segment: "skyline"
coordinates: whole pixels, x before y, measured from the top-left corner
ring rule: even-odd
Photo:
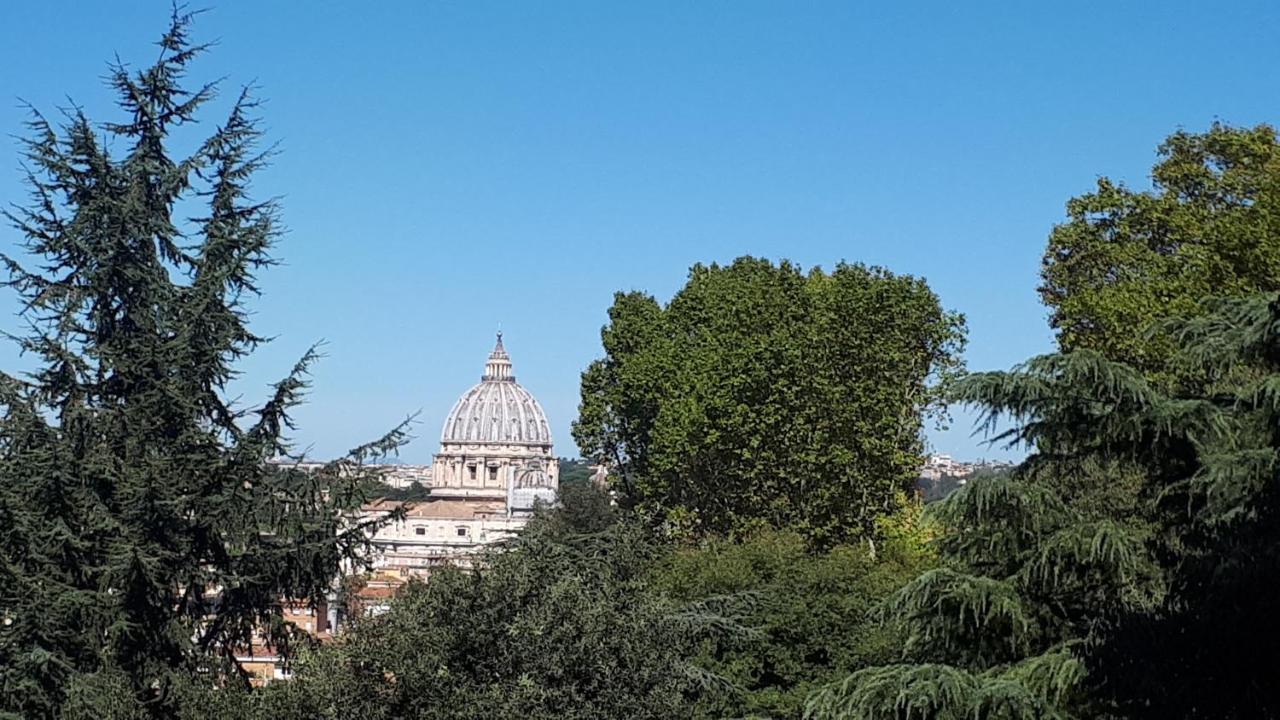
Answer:
[[[576,409],[578,373],[600,353],[598,333],[615,290],[644,289],[665,302],[683,282],[689,265],[752,254],[830,268],[843,259],[925,277],[946,306],[968,316],[970,369],[1000,369],[1050,349],[1052,336],[1035,293],[1040,253],[1066,202],[1105,175],[1145,189],[1156,145],[1174,129],[1202,130],[1216,119],[1246,126],[1276,117],[1276,10],[1264,3],[1238,3],[1228,10],[1174,2],[1155,18],[1134,7],[1080,4],[1073,11],[987,6],[967,12],[943,4],[852,8],[838,2],[783,9],[763,3],[605,7],[584,3],[516,7],[482,3],[360,8],[322,2],[301,16],[282,4],[224,3],[200,17],[194,36],[219,42],[197,65],[192,80],[227,77],[219,109],[245,81],[259,86],[266,128],[282,152],[255,187],[258,197],[282,195],[286,234],[276,252],[287,264],[265,271],[253,329],[278,338],[250,358],[233,390],[252,404],[316,340],[328,341],[295,437],[324,458],[379,434],[419,409],[418,438],[402,455],[409,462],[429,461],[448,408],[479,376],[497,330],[502,329],[519,379],[547,407],[558,455],[577,455],[567,429]],[[51,114],[71,97],[99,122],[116,117],[100,78],[113,52],[134,65],[150,62],[169,4],[146,2],[126,8],[80,8],[68,2],[14,8],[0,34],[0,58],[9,67],[0,89]],[[929,433],[934,450],[963,458],[1010,457],[969,437],[969,416],[959,413],[950,433]],[[0,183],[0,202],[22,202],[16,143],[8,143]],[[0,105],[0,131],[19,135],[25,111],[16,102]],[[16,329],[14,297],[0,298],[8,332]],[[11,248],[18,235],[6,226],[0,241]]]

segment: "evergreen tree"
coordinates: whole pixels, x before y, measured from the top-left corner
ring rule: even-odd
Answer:
[[[1273,596],[1275,417],[1268,400],[1275,373],[1274,305],[1251,294],[1276,289],[1276,203],[1280,201],[1280,143],[1268,125],[1244,130],[1217,124],[1204,134],[1176,133],[1161,146],[1152,192],[1136,192],[1102,178],[1096,191],[1070,201],[1068,222],[1054,229],[1044,260],[1042,292],[1063,353],[1035,359],[1011,372],[977,374],[960,382],[956,399],[986,408],[990,430],[1001,415],[1012,419],[1015,427],[995,438],[1035,450],[1012,476],[979,478],[935,509],[947,530],[941,543],[946,568],[923,575],[900,592],[884,612],[913,630],[916,638],[898,665],[864,671],[811,697],[813,717],[1275,717],[1278,705],[1262,669],[1277,666],[1275,620],[1264,599]],[[1205,302],[1210,293],[1237,298]]]
[[[1119,610],[1150,605],[1159,589],[1138,537],[1112,521],[1084,518],[1051,493],[1017,474],[1003,473],[977,477],[934,507],[938,521],[947,529],[939,543],[944,562],[903,586],[877,611],[884,621],[901,625],[907,637],[899,662],[861,670],[817,692],[808,700],[807,718],[1025,719],[1098,717],[1084,686],[1085,668],[1076,651],[1093,633],[1098,619],[1116,615]]]
[[[269,252],[279,233],[276,203],[249,199],[249,183],[271,154],[257,148],[260,137],[249,92],[241,92],[223,123],[187,157],[172,155],[174,137],[215,95],[215,84],[186,89],[183,76],[206,47],[189,41],[190,15],[175,11],[154,64],[136,73],[118,62],[109,71],[124,118],[98,127],[77,107],[58,126],[34,111],[24,152],[31,203],[7,214],[25,238],[26,257],[3,257],[29,329],[14,341],[37,362],[31,373],[0,376],[0,717],[57,717],[64,705],[82,716],[103,716],[127,697],[145,717],[163,717],[173,712],[173,690],[186,678],[234,680],[234,653],[262,640],[289,654],[301,638],[282,618],[282,602],[318,602],[328,592],[340,564],[363,551],[366,529],[343,519],[342,511],[358,506],[367,483],[359,464],[391,450],[403,439],[403,427],[314,473],[267,462],[288,453],[289,412],[301,399],[315,352],[308,352],[257,409],[239,407],[225,397],[237,363],[263,340],[247,328],[245,301],[258,293],[255,274],[273,262]],[[178,220],[196,206],[204,208],[193,221]]]
[[[1016,421],[1001,437],[1028,444],[1037,451],[1013,476],[976,481],[938,506],[946,533],[941,545],[952,566],[923,575],[900,591],[888,611],[916,630],[903,664],[858,673],[811,698],[813,717],[988,717],[1267,718],[1280,716],[1280,691],[1270,679],[1280,660],[1273,602],[1280,580],[1280,504],[1276,503],[1280,445],[1280,301],[1267,297],[1208,301],[1198,317],[1169,330],[1182,347],[1169,367],[1205,379],[1202,387],[1171,391],[1134,369],[1086,351],[1040,357],[1011,372],[976,374],[959,385],[962,398]],[[1118,493],[1135,503],[1108,506],[1106,480],[1125,486],[1137,481],[1137,490]]]
[[[1280,689],[1273,680],[1280,665],[1280,622],[1273,599],[1280,593],[1280,381],[1280,299],[1269,295],[1208,301],[1201,316],[1181,326],[1176,335],[1185,350],[1178,355],[1179,370],[1207,378],[1205,390],[1162,399],[1137,420],[1126,451],[1148,459],[1151,492],[1157,502],[1160,533],[1153,547],[1166,573],[1167,595],[1155,612],[1126,614],[1116,621],[1088,658],[1096,692],[1127,718],[1280,718]]]

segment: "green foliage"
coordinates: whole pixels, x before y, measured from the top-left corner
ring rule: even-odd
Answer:
[[[945,475],[934,479],[921,477],[917,480],[916,489],[926,503],[934,502],[943,499],[963,485],[966,480],[963,476]]]
[[[549,526],[551,532],[566,536],[570,535],[600,533],[607,530],[623,518],[615,507],[610,493],[605,489],[590,483],[573,482],[560,485],[557,496],[557,507],[553,510],[543,510],[540,520]]]
[[[1272,601],[1280,580],[1280,499],[1276,484],[1280,417],[1271,388],[1280,386],[1280,302],[1266,296],[1207,301],[1200,315],[1175,329],[1181,348],[1167,367],[1194,372],[1202,383],[1168,386],[1086,350],[1034,359],[1012,372],[976,375],[958,385],[961,397],[1016,420],[1006,436],[1039,449],[1012,477],[977,480],[939,505],[945,570],[928,572],[899,591],[885,609],[911,629],[906,662],[857,674],[814,695],[809,706],[814,717],[888,717],[909,712],[925,717],[1044,717],[1216,718],[1273,717],[1280,713],[1280,694],[1269,679],[1280,658],[1274,639],[1280,629]],[[1129,502],[1108,508],[1107,474],[1121,483]],[[982,703],[997,684],[1010,704],[999,714]]]
[[[1159,148],[1160,159],[1152,171],[1154,191],[1137,192],[1102,177],[1095,191],[1070,200],[1067,207],[1069,219],[1053,231],[1044,257],[1041,292],[1063,351],[1091,349],[1112,360],[1123,362],[1160,381],[1195,377],[1171,371],[1166,365],[1178,350],[1178,340],[1159,326],[1167,319],[1198,316],[1201,299],[1211,296],[1240,296],[1280,289],[1280,143],[1273,128],[1263,125],[1248,129],[1216,124],[1206,134],[1174,133]]]
[[[721,689],[723,681],[684,662],[691,645],[706,634],[738,633],[738,624],[708,603],[675,605],[646,590],[645,577],[657,551],[643,531],[628,523],[615,523],[591,533],[575,532],[576,522],[559,522],[552,511],[535,520],[502,551],[492,554],[471,574],[451,569],[433,576],[428,583],[411,585],[385,614],[361,621],[339,642],[304,658],[292,682],[273,684],[257,701],[265,707],[289,708],[271,718],[525,718],[667,718],[684,716],[687,697]]]
[[[235,681],[235,650],[248,647],[258,631],[281,652],[291,652],[306,639],[282,619],[282,602],[322,599],[342,563],[363,553],[365,529],[343,521],[340,512],[362,502],[365,458],[392,450],[404,437],[399,430],[314,473],[266,462],[288,452],[289,413],[302,398],[315,352],[307,353],[258,409],[235,407],[223,394],[237,362],[262,341],[245,326],[246,300],[257,293],[255,273],[274,262],[268,253],[278,232],[274,203],[249,200],[248,183],[265,162],[250,96],[242,92],[223,122],[189,157],[173,158],[167,150],[174,131],[197,120],[197,111],[215,96],[212,84],[188,91],[180,85],[191,61],[204,50],[186,38],[190,17],[175,13],[155,64],[137,73],[113,65],[107,77],[125,117],[98,129],[78,107],[67,111],[60,127],[34,111],[24,155],[31,202],[6,214],[24,236],[28,257],[3,257],[29,331],[15,340],[37,367],[27,375],[0,375],[0,717],[102,717],[109,707],[119,718],[171,716],[178,687],[194,677]],[[174,220],[178,206],[203,214],[186,224]]]
[[[964,328],[961,316],[943,311],[924,281],[875,268],[842,264],[829,274],[816,269],[806,274],[793,265],[743,257],[727,267],[695,265],[686,284],[665,307],[642,293],[617,294],[603,335],[605,358],[592,363],[583,375],[580,415],[573,437],[590,459],[610,465],[621,501],[678,535],[748,532],[762,525],[795,529],[816,544],[828,546],[874,532],[876,518],[890,511],[895,496],[913,485],[920,463],[922,414],[939,408],[939,390],[957,372]]]
[[[1096,696],[1129,717],[1269,717],[1280,711],[1280,699],[1260,672],[1280,661],[1270,640],[1280,625],[1265,598],[1275,594],[1276,555],[1280,552],[1275,484],[1277,415],[1269,392],[1280,368],[1276,328],[1280,326],[1275,302],[1264,297],[1207,301],[1199,318],[1181,324],[1174,334],[1182,347],[1168,366],[1203,378],[1203,383],[1166,392],[1147,384],[1133,372],[1082,352],[1035,361],[1019,372],[979,380],[972,389],[995,412],[1009,412],[1021,420],[1018,436],[1035,446],[1056,450],[1078,465],[1081,458],[1118,458],[1141,471],[1142,496],[1149,499],[1144,523],[1155,531],[1145,549],[1163,568],[1163,593],[1156,605],[1133,604],[1110,616],[1094,613],[1108,622],[1090,638],[1087,655]],[[1096,527],[1093,538],[1057,547],[1064,557],[1042,560],[1045,567],[1088,555],[1110,554],[1119,557],[1139,552],[1134,544],[1108,540],[1106,526]]]
[[[1057,650],[1008,669],[975,673],[947,665],[931,664],[900,664],[868,668],[816,693],[807,705],[805,718],[864,718],[868,720],[899,720],[905,718],[927,718],[938,720],[996,719],[1001,720],[1062,720],[1072,717],[1059,708],[1079,684],[1083,676],[1083,665],[1069,652]]]
[[[666,558],[653,574],[654,589],[680,602],[703,602],[729,597],[750,599],[750,609],[743,622],[757,631],[750,636],[710,640],[701,645],[695,662],[732,682],[741,691],[704,697],[693,707],[692,718],[752,717],[799,718],[807,695],[820,685],[867,666],[892,660],[899,640],[894,628],[875,621],[870,612],[902,582],[930,563],[930,557],[910,533],[903,532],[873,553],[868,546],[842,546],[820,554],[810,554],[802,537],[792,532],[765,531],[741,542],[711,540],[696,548],[679,549]]]
[[[936,544],[945,565],[922,573],[889,596],[877,611],[886,621],[900,623],[906,634],[899,663],[863,669],[814,693],[806,706],[809,718],[991,718],[1094,717],[1094,708],[1083,689],[1085,674],[1077,650],[1081,641],[1093,637],[1099,622],[1131,610],[1153,607],[1159,595],[1158,573],[1143,546],[1139,529],[1104,519],[1091,520],[1062,502],[1054,490],[1028,480],[1024,470],[981,474],[946,499],[929,507],[942,532]]]
[[[1270,680],[1280,657],[1274,638],[1280,635],[1280,623],[1272,600],[1280,589],[1280,492],[1277,486],[1280,416],[1271,389],[1280,384],[1280,302],[1272,296],[1207,301],[1204,315],[1182,327],[1178,335],[1186,350],[1176,358],[1210,378],[1209,391],[1176,395],[1167,402],[1198,403],[1202,421],[1168,429],[1171,442],[1186,448],[1186,459],[1170,463],[1160,456],[1149,458],[1151,490],[1159,502],[1160,541],[1156,546],[1166,570],[1168,593],[1157,612],[1123,616],[1091,656],[1091,668],[1100,693],[1130,717],[1273,717],[1280,714],[1280,692]],[[1162,416],[1154,411],[1146,422],[1156,424]],[[1146,666],[1135,661],[1142,656],[1154,659]]]
[[[416,480],[406,486],[398,488],[379,482],[370,489],[370,496],[393,501],[402,501],[425,500],[430,494],[430,488],[424,486]]]
[[[559,481],[562,486],[588,483],[594,472],[589,462],[579,459],[559,458]]]

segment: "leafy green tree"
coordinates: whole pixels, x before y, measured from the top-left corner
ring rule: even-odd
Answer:
[[[0,717],[29,719],[67,715],[106,717],[109,710],[160,718],[174,713],[174,689],[191,678],[234,680],[234,653],[260,638],[286,653],[297,647],[300,636],[282,617],[282,602],[322,600],[341,564],[364,550],[364,529],[344,521],[340,513],[361,503],[362,459],[390,451],[403,437],[399,430],[314,473],[266,462],[288,453],[289,411],[301,400],[314,351],[306,354],[257,409],[234,406],[223,393],[237,362],[262,341],[245,326],[245,301],[257,293],[255,273],[273,263],[269,252],[278,232],[276,204],[249,199],[248,184],[269,155],[256,149],[255,102],[243,91],[220,126],[186,158],[169,154],[174,131],[191,123],[216,91],[212,84],[186,90],[181,82],[190,64],[205,48],[188,41],[189,16],[175,12],[155,64],[136,73],[117,63],[107,77],[125,117],[98,127],[78,107],[67,111],[60,127],[34,111],[24,156],[32,202],[7,214],[25,238],[26,257],[3,257],[29,329],[15,342],[37,365],[30,373],[0,375]]]
[[[552,526],[552,531],[563,535],[586,534],[603,532],[627,517],[618,511],[608,490],[587,482],[579,481],[561,485],[557,494],[557,505],[553,512],[549,512],[543,521]]]
[[[812,696],[809,707],[812,717],[1271,717],[1277,706],[1258,668],[1275,666],[1274,620],[1257,599],[1272,596],[1270,559],[1275,443],[1268,432],[1265,393],[1275,369],[1268,303],[1258,299],[1203,302],[1209,295],[1244,296],[1276,288],[1280,155],[1274,130],[1266,126],[1245,130],[1216,125],[1206,134],[1175,133],[1161,148],[1153,192],[1136,193],[1103,178],[1097,191],[1069,202],[1070,221],[1054,230],[1044,261],[1042,292],[1065,353],[1034,359],[1011,372],[974,375],[960,382],[957,398],[988,409],[989,429],[1003,413],[1016,425],[998,438],[1036,450],[1012,476],[977,480],[939,505],[944,569],[925,574],[901,590],[883,612],[913,633],[901,663],[862,671]]]
[[[917,490],[924,502],[933,502],[943,499],[962,486],[967,482],[967,477],[955,475],[945,475],[934,479],[920,478],[917,484]]]
[[[931,555],[905,535],[873,552],[865,545],[841,546],[824,553],[812,553],[802,537],[790,531],[766,531],[740,542],[715,539],[696,547],[675,549],[654,571],[653,588],[680,602],[704,602],[719,597],[740,597],[751,602],[742,622],[756,631],[750,635],[708,639],[698,649],[694,662],[735,684],[739,692],[708,695],[693,706],[692,717],[711,719],[741,717],[800,718],[806,697],[816,688],[859,669],[892,661],[901,638],[894,628],[872,619],[871,611],[897,588],[931,564]]]
[[[407,587],[386,614],[362,620],[338,642],[306,657],[292,682],[274,684],[252,701],[271,713],[249,717],[435,719],[510,718],[553,719],[673,718],[687,715],[686,704],[696,694],[719,691],[724,683],[685,661],[691,644],[706,632],[737,631],[732,620],[709,603],[678,606],[649,591],[645,576],[659,550],[634,523],[613,523],[584,532],[581,521],[564,521],[557,510],[535,519],[510,544],[486,557],[471,573],[448,569]]]
[[[606,357],[592,363],[583,375],[580,414],[573,435],[588,458],[610,465],[621,502],[674,532],[698,535],[745,531],[761,526],[792,528],[821,546],[874,532],[876,518],[889,510],[897,493],[912,486],[920,463],[923,414],[938,407],[938,389],[958,371],[964,319],[945,310],[922,280],[860,265],[839,265],[829,274],[817,269],[806,274],[793,264],[742,257],[727,267],[695,265],[685,286],[665,307],[643,293],[617,294],[602,336]]]
[[[1179,380],[1166,366],[1178,346],[1177,339],[1160,329],[1164,320],[1198,315],[1201,299],[1211,296],[1245,296],[1256,292],[1280,290],[1280,142],[1273,127],[1236,128],[1216,123],[1206,134],[1176,132],[1159,147],[1160,160],[1152,170],[1154,189],[1139,192],[1102,177],[1095,191],[1070,200],[1067,221],[1053,230],[1043,261],[1041,296],[1049,307],[1062,351],[1092,348],[1112,360],[1124,362],[1161,381]]]
[[[1016,421],[1003,436],[1039,450],[1011,477],[974,482],[939,505],[947,568],[923,575],[900,592],[890,607],[921,639],[900,664],[858,673],[814,696],[809,707],[814,717],[993,717],[1260,718],[1280,715],[1280,692],[1269,679],[1280,662],[1273,598],[1280,587],[1280,506],[1276,479],[1280,461],[1280,299],[1257,296],[1213,301],[1175,333],[1182,349],[1170,359],[1170,369],[1204,378],[1205,386],[1172,389],[1088,350],[1038,358],[1012,372],[977,374],[959,385],[963,398]],[[1138,491],[1123,489],[1117,497],[1138,499],[1128,507],[1110,503],[1101,479],[1123,485],[1138,481]]]

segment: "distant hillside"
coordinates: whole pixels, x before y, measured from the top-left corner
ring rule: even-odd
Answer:
[[[560,469],[559,480],[562,485],[578,483],[588,483],[593,472],[593,469],[587,461],[580,459],[559,458]]]
[[[923,477],[918,479],[916,488],[924,502],[929,503],[942,499],[963,485],[967,481],[967,476],[945,476],[935,479]]]

